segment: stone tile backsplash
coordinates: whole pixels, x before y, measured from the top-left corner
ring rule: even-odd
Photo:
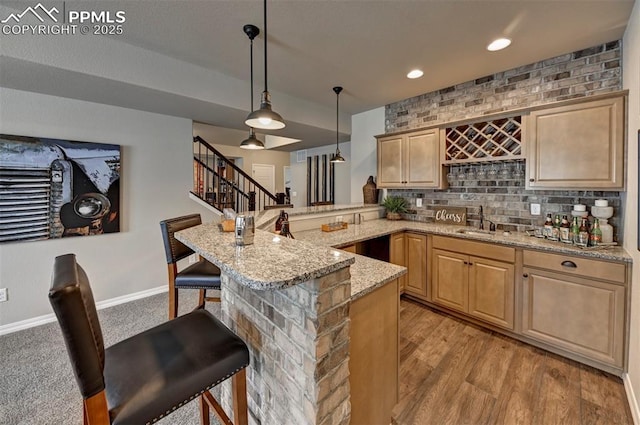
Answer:
[[[387,133],[422,128],[448,122],[476,118],[480,121],[487,115],[574,98],[584,97],[622,89],[621,41],[610,42],[480,78],[386,105],[385,110],[385,127]],[[485,219],[497,223],[499,229],[522,231],[544,224],[546,213],[570,215],[573,205],[580,203],[592,207],[596,199],[607,199],[615,214],[608,222],[614,227],[614,238],[619,241],[622,234],[621,192],[572,190],[525,190],[524,161],[505,163],[496,163],[494,167],[489,163],[449,167],[449,190],[390,189],[388,194],[404,196],[416,214],[408,214],[407,218],[423,221],[433,221],[433,207],[446,205],[467,207],[468,225],[477,226],[479,222],[478,207],[483,206]],[[531,216],[530,203],[541,203],[541,216]],[[423,199],[423,207],[416,208],[416,199],[420,195]]]
[[[547,104],[553,102],[605,93],[622,89],[621,41],[610,42],[494,74],[410,98],[385,106],[385,131],[389,133],[425,127],[453,121],[484,116],[516,109]]]
[[[388,195],[404,197],[410,203],[411,214],[405,214],[406,219],[428,222],[433,222],[435,208],[445,206],[467,207],[467,224],[476,228],[479,224],[479,207],[483,206],[485,229],[489,229],[489,221],[496,223],[499,230],[522,231],[543,225],[547,213],[566,215],[570,218],[574,204],[586,204],[588,212],[597,199],[607,199],[614,210],[614,216],[608,221],[614,227],[614,240],[620,241],[619,236],[623,234],[620,228],[622,221],[621,207],[622,203],[620,192],[573,190],[525,190],[524,161],[504,163],[488,163],[449,167],[447,178],[449,182],[449,188],[445,190],[411,189],[388,189]],[[530,214],[530,203],[541,203],[541,215],[535,216]],[[418,197],[422,197],[422,207],[415,206]]]

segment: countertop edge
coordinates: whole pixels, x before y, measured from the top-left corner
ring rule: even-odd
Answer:
[[[356,238],[330,245],[331,246],[339,249],[343,247],[370,239],[402,232],[413,232],[448,237],[487,243],[493,243],[503,246],[541,251],[552,253],[570,255],[589,258],[612,261],[623,262],[627,264],[632,264],[633,259],[621,245],[616,247],[617,253],[613,253],[607,252],[607,249],[593,250],[578,250],[574,247],[559,245],[555,245],[557,242],[548,242],[550,245],[532,245],[530,246],[523,242],[515,240],[508,240],[509,236],[505,236],[502,240],[495,237],[499,234],[473,235],[458,233],[458,230],[465,229],[474,229],[467,226],[453,226],[445,231],[438,229],[428,229],[420,228],[411,223],[415,223],[421,225],[434,225],[433,223],[413,222],[407,220],[403,220],[401,225],[398,221],[393,222],[398,224],[393,228],[383,230],[367,235],[362,235]],[[539,240],[539,238],[531,237],[527,237],[533,240]]]

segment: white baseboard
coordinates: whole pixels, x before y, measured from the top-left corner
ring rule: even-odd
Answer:
[[[627,397],[633,420],[635,425],[640,425],[640,407],[635,393],[630,380],[628,373],[623,373],[622,377]]]
[[[102,301],[96,303],[96,307],[98,310],[140,299],[148,297],[168,291],[168,287],[165,285],[158,287]],[[52,313],[0,326],[0,336],[52,322],[56,320],[56,316]]]

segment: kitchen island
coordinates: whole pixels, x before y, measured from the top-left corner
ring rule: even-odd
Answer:
[[[390,423],[392,406],[398,401],[398,330],[399,296],[397,279],[406,272],[406,268],[352,254],[315,243],[283,238],[257,229],[253,245],[236,247],[234,234],[222,232],[216,223],[208,223],[176,233],[176,238],[219,267],[222,272],[222,320],[248,344],[251,356],[247,376],[248,403],[250,423],[275,424],[329,424],[370,423],[372,418],[381,423]],[[228,409],[230,401],[230,384],[222,384],[222,404]]]

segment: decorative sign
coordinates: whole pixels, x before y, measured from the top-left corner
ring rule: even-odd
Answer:
[[[467,222],[466,209],[465,207],[440,207],[435,209],[434,219],[436,223],[450,224],[462,226],[466,226]]]

